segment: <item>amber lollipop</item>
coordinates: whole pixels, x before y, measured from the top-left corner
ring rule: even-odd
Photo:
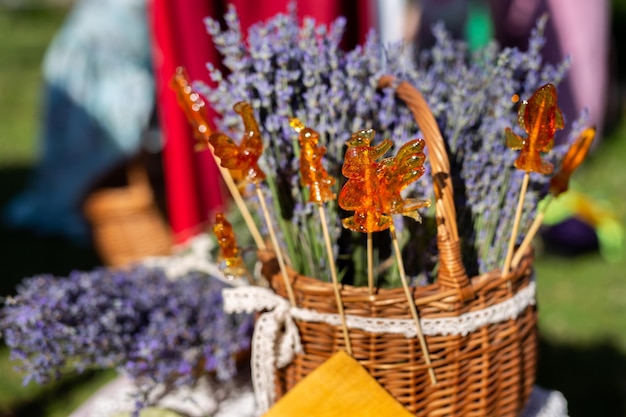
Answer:
[[[401,197],[401,192],[411,183],[419,179],[425,171],[423,165],[426,158],[423,152],[425,144],[422,139],[414,139],[404,144],[398,151],[395,157],[385,159],[381,161],[378,175],[381,186],[379,194],[383,213],[390,214],[400,214],[412,218],[417,221],[422,221],[417,209],[430,206],[429,200],[419,200]],[[401,252],[394,226],[393,221],[389,228],[391,236],[399,274],[412,316],[416,325],[418,339],[422,348],[432,385],[437,383],[436,377],[432,367],[428,347],[422,331],[416,306],[407,279]]]
[[[220,268],[227,277],[241,277],[247,274],[247,272],[237,242],[232,225],[226,218],[223,213],[219,212],[215,215],[215,220],[212,228],[218,244],[220,248]]]
[[[372,129],[355,132],[347,142],[348,148],[345,153],[342,174],[348,179],[340,191],[338,198],[338,205],[345,210],[354,211],[354,215],[342,220],[343,226],[356,232],[367,233],[367,254],[368,286],[370,293],[373,293],[374,284],[373,269],[373,242],[372,233],[388,229],[392,222],[391,217],[382,213],[382,207],[378,193],[381,185],[378,170],[379,166],[378,161],[392,146],[392,142],[388,138],[376,146],[370,145],[375,133]]]
[[[336,198],[332,188],[336,181],[335,178],[328,174],[322,163],[322,159],[326,152],[326,148],[319,145],[319,134],[315,130],[305,127],[303,123],[296,118],[292,118],[289,123],[299,135],[300,153],[300,164],[301,184],[309,188],[309,202],[317,205],[324,238],[335,298],[342,325],[347,354],[353,355],[342,301],[341,297],[333,252],[333,247],[328,229],[326,213],[323,204]]]
[[[568,190],[570,177],[585,159],[589,151],[595,137],[596,131],[596,127],[589,127],[582,132],[568,150],[563,159],[560,170],[551,178],[549,192],[541,208],[530,227],[523,241],[513,257],[512,263],[512,267],[516,267],[538,231],[542,223],[548,208],[551,202],[560,195]]]
[[[369,145],[374,134],[372,130],[356,132],[349,142],[342,171],[348,180],[339,194],[339,206],[347,210],[355,210],[354,215],[343,220],[343,225],[351,230],[368,233],[368,287],[373,294],[372,260],[372,251],[370,246],[371,232],[390,229],[400,277],[411,314],[416,326],[418,339],[422,348],[432,384],[437,382],[431,363],[429,352],[422,330],[414,300],[410,290],[391,214],[402,214],[420,220],[417,208],[429,206],[429,202],[402,198],[401,191],[412,182],[418,179],[424,172],[423,164],[426,158],[423,152],[424,142],[419,138],[405,144],[399,149],[396,156],[377,161],[391,147],[391,141],[387,140],[375,147]]]
[[[426,158],[423,152],[426,143],[421,139],[414,139],[403,145],[398,151],[395,157],[383,159],[380,163],[378,176],[381,187],[379,191],[379,198],[381,202],[383,213],[392,214],[400,214],[412,218],[417,221],[422,221],[417,209],[431,206],[429,200],[418,200],[410,198],[402,198],[401,193],[408,185],[421,177],[425,171],[423,165]]]
[[[249,230],[255,242],[256,246],[260,249],[265,249],[265,243],[242,197],[239,189],[233,178],[232,172],[226,168],[222,166],[210,144],[209,139],[211,132],[207,119],[206,107],[205,103],[201,97],[192,87],[186,70],[182,67],[178,67],[174,76],[171,82],[171,86],[176,92],[179,104],[186,116],[193,129],[193,133],[197,143],[196,150],[204,150],[209,148],[227,187]]]
[[[294,293],[287,273],[285,261],[281,250],[278,241],[271,217],[265,201],[265,197],[260,184],[267,177],[257,163],[263,152],[263,142],[258,124],[255,118],[252,106],[247,102],[242,101],[235,104],[233,108],[241,116],[244,126],[244,133],[239,145],[224,133],[215,133],[210,135],[209,142],[213,148],[216,156],[220,159],[221,167],[240,170],[246,174],[246,180],[254,184],[255,189],[281,272],[291,305],[296,306]]]
[[[551,150],[553,146],[555,131],[563,128],[563,118],[557,103],[557,91],[553,84],[547,84],[538,88],[528,101],[524,101],[520,106],[518,113],[518,122],[520,126],[527,133],[527,137],[520,137],[508,127],[505,132],[507,146],[515,150],[521,150],[515,162],[515,168],[525,171],[506,256],[502,272],[503,276],[509,273],[515,243],[517,236],[522,210],[531,172],[537,172],[547,175],[552,173],[553,169],[552,164],[542,159],[542,154]]]

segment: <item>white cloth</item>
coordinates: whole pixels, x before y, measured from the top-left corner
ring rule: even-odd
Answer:
[[[215,417],[257,417],[261,414],[255,403],[252,385],[248,375],[243,375],[233,383],[222,386],[212,386],[205,382],[200,384],[194,389],[181,389],[171,392],[163,397],[155,406],[164,407],[190,417],[204,417],[208,415]],[[70,417],[113,417],[125,412],[131,413],[134,403],[131,396],[134,388],[132,381],[126,377],[120,376],[102,388],[70,415]],[[527,407],[520,417],[568,417],[567,403],[561,392],[548,390],[535,386],[532,392]]]

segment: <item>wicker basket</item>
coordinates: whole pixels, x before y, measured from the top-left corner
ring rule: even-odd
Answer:
[[[92,226],[94,244],[104,264],[114,267],[123,266],[149,256],[159,256],[171,254],[172,242],[171,234],[167,225],[157,207],[147,174],[143,167],[133,165],[128,171],[128,185],[124,187],[115,187],[99,189],[88,196],[83,207],[85,215]]]
[[[426,339],[437,383],[432,385],[418,340],[395,334],[375,334],[353,328],[349,332],[353,355],[400,403],[417,416],[499,417],[518,416],[524,408],[534,383],[537,357],[536,309],[533,301],[512,315],[498,321],[481,324],[469,333],[427,335]],[[438,229],[437,234],[440,263],[437,284],[413,289],[413,295],[421,319],[456,320],[506,304],[522,291],[532,290],[532,256],[527,254],[515,270],[503,277],[499,270],[469,280],[461,259],[449,165],[444,143],[433,116],[420,93],[407,83],[399,83],[395,92],[411,109],[424,134],[434,178]],[[299,355],[285,368],[277,370],[276,389],[279,398],[339,349],[346,349],[342,329],[325,323],[296,320],[304,353]],[[367,288],[342,286],[341,295],[346,315],[370,318],[412,318],[403,289],[380,289],[372,296]],[[331,284],[296,274],[292,271],[291,280],[297,306],[323,313],[338,313]],[[263,272],[279,295],[286,297],[286,289],[276,261],[271,253],[260,254],[264,265]],[[383,77],[380,86],[390,86],[395,82],[391,77]]]

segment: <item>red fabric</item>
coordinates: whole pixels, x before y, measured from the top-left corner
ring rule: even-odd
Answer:
[[[183,66],[187,69],[190,79],[208,81],[208,74],[205,66],[208,61],[218,65],[221,59],[212,46],[202,19],[208,16],[221,17],[226,9],[226,1],[190,0],[181,1],[163,0],[150,0],[150,16],[153,41],[153,55],[157,92],[158,114],[165,142],[163,157],[165,184],[169,221],[177,243],[181,243],[201,231],[214,214],[224,206],[225,198],[218,170],[209,151],[195,153],[193,147],[194,143],[190,128],[169,84],[177,66]],[[357,0],[342,2],[331,0],[299,1],[297,6],[300,16],[312,16],[317,22],[328,24],[341,15],[348,17],[348,25],[343,47],[350,48],[363,41],[371,25],[372,8],[369,0]],[[250,25],[287,10],[288,0],[231,0],[237,9],[244,32]]]
[[[182,242],[201,231],[202,226],[209,217],[212,211],[218,210],[224,205],[218,171],[210,154],[206,152],[197,153],[193,150],[194,142],[190,127],[177,102],[175,91],[169,86],[177,66],[185,65],[191,80],[207,80],[206,62],[216,59],[216,53],[209,45],[202,17],[212,14],[212,1],[187,1],[177,2],[166,0],[152,0],[150,9],[153,44],[153,59],[157,91],[158,115],[165,142],[163,157],[166,197],[169,221],[177,244]]]

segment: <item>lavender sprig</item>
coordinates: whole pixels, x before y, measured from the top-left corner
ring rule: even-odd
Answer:
[[[19,368],[24,374],[24,385],[30,382],[45,383],[69,371],[82,371],[89,368],[118,368],[136,380],[145,396],[159,384],[178,386],[191,384],[208,371],[214,371],[221,380],[232,378],[234,371],[234,355],[249,347],[249,336],[252,320],[246,315],[228,315],[222,311],[221,291],[226,285],[218,280],[199,273],[192,273],[175,280],[168,279],[161,270],[137,266],[121,271],[101,269],[90,272],[73,272],[66,278],[42,275],[26,279],[17,289],[17,295],[6,299],[4,307],[0,312],[0,330],[6,343],[11,349],[11,358],[20,362]]]

